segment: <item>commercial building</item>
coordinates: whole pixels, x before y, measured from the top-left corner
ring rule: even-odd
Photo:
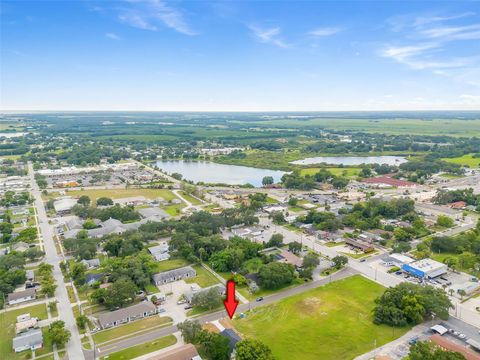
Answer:
[[[480,354],[468,348],[457,343],[447,339],[440,335],[436,334],[432,336],[431,335],[430,340],[436,345],[445,350],[456,352],[461,354],[468,360],[480,360]]]
[[[348,237],[345,241],[346,244],[350,246],[358,249],[366,253],[374,251],[374,247],[370,244],[365,242],[349,238]]]
[[[102,314],[100,314],[98,318],[100,327],[104,329],[116,326],[153,315],[157,313],[157,309],[155,305],[149,301],[143,301],[133,306]]]
[[[404,264],[402,267],[403,270],[414,276],[421,278],[434,278],[447,273],[448,269],[447,265],[431,259],[424,259],[408,264]]]
[[[64,198],[58,200],[54,202],[54,208],[57,214],[60,215],[64,215],[70,213],[71,209],[77,204],[77,200],[72,198]]]

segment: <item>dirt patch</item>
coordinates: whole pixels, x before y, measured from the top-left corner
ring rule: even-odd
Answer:
[[[317,312],[322,303],[321,299],[316,297],[312,297],[310,298],[306,298],[299,302],[297,306],[297,308],[300,312],[308,315]]]

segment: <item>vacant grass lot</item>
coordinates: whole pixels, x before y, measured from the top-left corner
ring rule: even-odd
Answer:
[[[175,269],[189,265],[189,262],[182,258],[178,258],[176,259],[172,259],[161,261],[156,263],[156,267],[155,271],[158,272],[162,272]]]
[[[154,341],[138,345],[118,352],[113,353],[107,356],[103,357],[103,359],[116,360],[127,360],[162,349],[169,346],[174,345],[177,341],[174,335],[168,335],[168,336],[154,340]]]
[[[12,351],[12,340],[15,335],[15,331],[16,317],[22,314],[30,313],[31,317],[37,317],[43,320],[47,319],[47,310],[45,304],[41,304],[19,309],[0,313],[0,324],[2,337],[0,335],[0,359],[26,359],[30,353],[30,351],[21,352],[17,354]],[[50,352],[47,351],[43,353]]]
[[[320,359],[325,360],[352,359],[361,354],[373,349],[375,342],[378,347],[406,333],[407,328],[397,329],[393,332],[392,328],[382,325],[374,325],[372,321],[372,310],[374,306],[374,299],[382,294],[385,288],[358,275],[303,293],[287,298],[275,304],[260,307],[247,314],[247,318],[234,320],[234,327],[244,336],[259,339],[268,345],[277,359],[315,360]]]
[[[133,333],[146,330],[156,328],[165,325],[170,324],[173,320],[169,317],[160,317],[157,315],[153,316],[139,320],[110,329],[99,332],[94,334],[93,337],[95,343],[99,344],[119,338],[124,336],[133,335]]]
[[[177,198],[170,190],[164,189],[154,189],[132,188],[127,189],[106,189],[84,190],[80,190],[68,191],[68,195],[74,196],[78,196],[85,195],[89,196],[93,204],[95,203],[97,198],[104,197],[115,199],[131,197],[138,196],[143,196],[148,199],[154,199],[160,197],[168,201]]]
[[[198,200],[198,199],[183,191],[180,191],[180,195],[183,197],[188,201],[194,205],[201,205],[202,203],[202,202]]]
[[[473,154],[470,154],[459,157],[453,158],[443,158],[442,160],[453,163],[465,166],[468,166],[472,168],[480,167],[480,158],[475,158],[474,159]]]
[[[214,285],[218,283],[219,283],[218,279],[212,274],[200,265],[194,265],[193,268],[196,271],[197,275],[196,277],[188,279],[185,280],[186,283],[195,283],[199,285],[199,286],[203,288]]]
[[[361,169],[357,167],[326,167],[325,169],[332,173],[334,175],[339,176],[352,177],[356,177],[359,173]],[[320,171],[320,168],[316,167],[318,168],[307,168],[303,169],[300,171],[301,175],[305,176],[306,175],[313,175]]]

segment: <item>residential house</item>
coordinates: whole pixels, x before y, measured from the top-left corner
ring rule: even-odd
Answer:
[[[176,348],[148,358],[147,360],[202,360],[197,351],[194,345],[190,344],[186,344]]]
[[[90,286],[91,286],[96,282],[100,282],[105,275],[106,274],[100,273],[96,274],[87,274],[86,277],[85,282]]]
[[[162,209],[158,207],[149,207],[147,208],[139,209],[138,211],[144,218],[155,217],[159,218],[160,219],[164,219],[169,217],[171,216]]]
[[[27,350],[35,350],[41,348],[43,345],[43,337],[41,329],[32,329],[13,338],[12,347],[15,352],[21,352]]]
[[[116,326],[153,315],[157,313],[157,309],[155,305],[149,301],[143,301],[137,304],[111,312],[100,314],[98,318],[99,322],[101,328],[104,329]]]
[[[79,262],[83,264],[87,267],[88,270],[94,269],[100,266],[100,260],[97,258],[93,259],[87,260],[84,259]]]
[[[196,276],[196,271],[190,266],[180,268],[155,274],[152,277],[154,282],[157,286],[184,279],[188,278],[192,278]]]
[[[33,300],[36,298],[36,291],[33,287],[28,289],[8,294],[7,298],[7,302],[9,305],[13,305]]]
[[[241,338],[233,329],[227,328],[220,332],[220,335],[228,339],[229,341],[229,345],[230,353],[232,353],[235,349],[236,345],[240,340],[241,342]]]
[[[184,293],[185,298],[190,305],[195,295],[200,294],[204,292],[208,291],[211,289],[215,289],[218,291],[219,295],[221,295],[225,293],[225,286],[222,284],[218,284],[208,287],[195,291],[191,291],[185,294]]]
[[[155,259],[157,261],[161,261],[166,260],[170,258],[169,249],[167,242],[162,242],[161,244],[156,246],[150,247],[148,249],[149,251]]]

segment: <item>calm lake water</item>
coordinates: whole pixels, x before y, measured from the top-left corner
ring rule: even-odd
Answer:
[[[182,174],[184,179],[196,182],[215,183],[222,183],[232,185],[241,185],[249,183],[257,187],[262,186],[262,179],[266,176],[272,176],[275,182],[279,182],[285,172],[281,171],[269,170],[243,166],[219,164],[211,162],[199,161],[193,161],[174,160],[170,161],[157,161],[156,165],[168,174],[177,173]]]
[[[302,160],[293,161],[292,164],[301,165],[308,165],[324,163],[337,165],[344,164],[342,165],[352,166],[364,164],[378,164],[399,165],[407,161],[407,159],[403,157],[397,156],[370,156],[366,157],[356,156],[328,156],[326,157],[316,157],[306,158]]]

